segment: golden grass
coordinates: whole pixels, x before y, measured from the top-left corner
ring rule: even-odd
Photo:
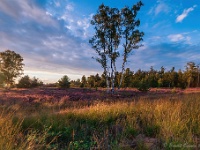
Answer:
[[[90,146],[102,148],[102,144],[106,148],[110,147],[113,149],[119,146],[120,143],[125,143],[128,141],[133,141],[137,135],[142,134],[148,137],[159,139],[163,143],[161,145],[173,143],[183,143],[197,144],[196,142],[200,137],[200,94],[192,94],[178,95],[174,94],[167,97],[158,98],[160,97],[142,97],[132,101],[130,100],[126,101],[106,102],[95,101],[89,106],[83,103],[85,102],[69,104],[73,107],[66,107],[43,104],[29,106],[27,107],[22,107],[18,104],[9,107],[10,111],[2,112],[0,116],[0,149],[28,149],[26,148],[32,149],[40,145],[41,149],[50,145],[49,142],[58,137],[57,143],[53,142],[54,145],[61,145],[66,148],[66,147],[77,148],[83,146],[88,147]],[[13,118],[16,117],[20,118],[25,115],[24,119],[19,119],[13,124]],[[31,128],[29,134],[24,134],[24,132]],[[61,104],[67,106],[67,101]],[[41,132],[44,136],[40,138]],[[48,132],[45,127],[49,128]],[[35,115],[27,115],[32,113]],[[19,140],[15,138],[19,136]],[[50,133],[50,137],[47,133]]]
[[[110,118],[112,122],[115,125],[120,123],[124,130],[130,127],[138,131],[138,133],[144,134],[160,139],[164,142],[187,143],[195,143],[195,137],[199,138],[200,134],[200,98],[198,94],[196,95],[184,95],[180,97],[166,98],[151,100],[145,99],[141,99],[135,102],[123,102],[109,103],[109,104],[101,102],[93,106],[76,109],[70,109],[61,111],[61,115],[62,114],[68,115],[68,113],[73,113],[74,117],[83,118],[87,120],[97,120],[100,122],[107,122]],[[120,122],[123,118],[124,120]]]

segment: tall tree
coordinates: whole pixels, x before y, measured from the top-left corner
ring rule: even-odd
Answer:
[[[178,75],[178,85],[176,85],[182,89],[185,89],[187,86],[187,81],[186,76],[179,68]]]
[[[133,72],[129,69],[131,68],[127,68],[124,73],[124,85],[122,86],[126,87],[124,88],[131,87],[132,78],[133,76]]]
[[[120,10],[116,8],[111,8],[107,6],[103,5],[105,4],[100,5],[96,15],[94,15],[91,24],[94,25],[95,33],[92,39],[89,41],[95,50],[98,55],[99,56],[95,58],[97,62],[99,62],[104,69],[105,77],[106,75],[106,79],[107,89],[111,86],[111,90],[114,91],[115,76],[117,71],[116,62],[117,59],[120,55],[118,47],[119,47],[120,43],[121,42],[125,40],[125,44],[123,44],[124,50],[123,54],[124,58],[124,61],[122,65],[122,73],[125,69],[124,70],[126,61],[127,63],[127,58],[131,51],[135,48],[139,48],[138,42],[142,40],[143,32],[139,32],[139,30],[135,30],[135,27],[137,27],[141,24],[139,20],[135,20],[137,13],[140,9],[141,6],[143,5],[141,1],[129,9],[128,7],[127,7],[121,10]],[[109,83],[109,79],[110,77],[110,81]]]
[[[86,87],[87,84],[87,80],[85,75],[83,75],[81,79],[81,83],[80,87]]]
[[[122,75],[120,81],[119,88],[120,88],[124,75],[123,77],[123,73],[125,70],[125,65],[127,62],[128,57],[131,53],[133,49],[138,49],[141,45],[137,44],[142,40],[143,40],[142,38],[144,35],[144,33],[139,31],[137,28],[140,24],[140,20],[138,19],[136,19],[137,14],[143,4],[140,0],[138,3],[132,6],[132,7],[133,8],[125,7],[121,10],[121,35],[124,40],[123,47],[123,55],[122,72],[121,70]]]
[[[95,87],[98,87],[100,83],[101,79],[101,78],[98,73],[95,75]]]
[[[23,66],[24,64],[22,63],[23,59],[20,55],[21,54],[14,53],[16,52],[9,50],[4,51],[6,52],[0,52],[0,73],[2,73],[5,77],[5,81],[4,79],[5,85],[9,88],[14,82],[15,78],[16,78],[21,75],[23,74]]]
[[[197,79],[198,69],[194,62],[188,62],[186,66],[185,65],[186,69],[185,73],[187,77],[188,87],[196,86],[195,83],[195,79]]]
[[[91,88],[95,87],[95,76],[93,75],[91,75],[87,78],[88,86]]]
[[[110,87],[109,76],[111,76],[111,82],[112,90],[114,87],[114,81],[116,69],[116,65],[115,63],[118,56],[119,58],[119,53],[117,50],[118,47],[120,42],[120,17],[119,10],[116,8],[111,8],[103,4],[101,5],[100,5],[96,15],[94,15],[91,24],[95,26],[95,34],[91,40],[89,41],[96,52],[96,53],[100,56],[95,58],[97,62],[99,62],[104,70],[104,71],[106,78],[107,90]],[[111,70],[111,73],[108,71]]]

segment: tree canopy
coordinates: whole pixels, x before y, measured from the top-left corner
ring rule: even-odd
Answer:
[[[70,80],[68,76],[66,75],[65,75],[59,80],[58,81],[58,87],[63,88],[69,88],[70,86]]]
[[[33,88],[43,85],[43,82],[39,80],[39,79],[35,77],[31,78],[27,75],[26,75],[20,79],[17,85],[18,88]]]
[[[119,47],[121,44],[123,48],[122,57],[123,55],[122,72],[121,70],[122,75],[120,81],[119,88],[123,79],[123,73],[125,70],[125,65],[127,62],[128,57],[132,50],[140,47],[139,43],[142,39],[144,33],[139,31],[137,28],[140,24],[140,20],[136,18],[138,12],[143,4],[140,0],[139,2],[134,5],[130,8],[129,7],[125,7],[120,10],[117,8],[111,8],[103,4],[99,6],[97,13],[93,17],[91,23],[94,27],[95,31],[94,35],[89,42],[95,50],[98,55],[99,56],[95,58],[97,62],[99,62],[104,70],[106,80],[107,88],[111,86],[112,92],[114,89],[115,77],[117,72],[117,68],[116,64],[117,58],[121,57],[120,56],[120,52]]]
[[[135,71],[133,71],[129,68],[126,69],[123,74],[124,78],[123,78],[121,87],[126,88],[137,88],[138,90],[145,91],[149,90],[151,88],[175,88],[175,87],[184,89],[187,88],[200,87],[200,71],[198,65],[197,65],[193,62],[188,62],[185,67],[185,70],[175,70],[175,67],[173,67],[169,70],[167,70],[162,66],[159,70],[155,70],[152,66],[150,69],[146,71],[139,69]],[[84,80],[84,87],[94,88],[96,87],[100,87],[105,88],[106,86],[106,82],[105,73],[103,72],[101,76],[97,75],[91,75],[88,77],[83,76]],[[117,72],[115,76],[115,85],[119,85],[120,83],[121,76],[122,76],[121,72]]]
[[[22,63],[23,59],[21,55],[16,53],[15,52],[10,50],[7,50],[3,52],[0,52],[0,72],[4,78],[4,82],[5,86],[9,87],[13,84],[15,79],[21,75],[23,74],[23,66],[24,64]]]

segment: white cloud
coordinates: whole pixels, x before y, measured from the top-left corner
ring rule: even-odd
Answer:
[[[187,43],[187,44],[191,44],[191,37],[189,36],[185,36],[182,34],[170,34],[172,35],[168,35],[168,39],[169,37],[170,41],[175,42],[183,41]],[[184,32],[184,34],[185,34],[185,33]]]
[[[172,34],[167,37],[173,42],[177,42],[184,39],[184,36],[181,34]]]
[[[169,7],[164,3],[162,3],[158,5],[155,9],[155,15],[157,15],[161,12],[168,13],[169,11]]]
[[[184,10],[181,15],[179,15],[176,19],[177,24],[178,22],[182,22],[188,15],[189,13],[193,11],[196,6],[197,8],[197,5],[194,5],[194,6],[187,9],[184,9]]]
[[[0,7],[1,11],[2,11],[6,14],[16,19],[16,21],[20,21],[25,19],[29,19],[36,22],[40,23],[44,25],[56,26],[56,22],[52,19],[50,13],[46,14],[48,13],[46,11],[41,9],[38,7],[33,3],[29,1],[24,0],[22,1],[13,1],[1,0],[0,3]]]
[[[161,36],[152,36],[151,39],[156,41],[161,39]]]
[[[60,7],[60,3],[59,2],[55,2],[56,7]]]
[[[75,4],[72,2],[67,0],[63,1],[64,0],[58,0],[59,4],[60,2],[60,7],[58,8],[54,5],[52,5],[49,1],[47,8],[48,12],[53,15],[54,18],[57,18],[58,21],[62,21],[64,24],[64,26],[67,30],[68,34],[72,34],[70,35],[78,38],[87,39],[89,36],[90,38],[91,30],[88,28],[92,27],[90,25],[90,21],[93,14],[86,15],[81,13],[78,11],[73,11],[77,9]]]
[[[89,14],[84,16],[78,12],[69,11],[73,9],[68,4],[73,4],[69,2],[61,0],[59,1],[60,5],[59,7],[54,4],[56,3],[50,2],[46,7],[48,8],[41,7],[31,1],[14,1],[0,0],[0,15],[3,16],[0,20],[1,25],[0,32],[0,37],[2,37],[0,41],[0,51],[3,50],[10,49],[15,51],[21,55],[24,59],[25,68],[23,69],[26,71],[30,71],[33,73],[39,71],[38,76],[42,72],[51,74],[53,78],[49,80],[58,80],[57,76],[53,77],[55,72],[59,73],[59,75],[68,74],[70,78],[74,79],[83,75],[87,76],[92,74],[101,73],[102,71],[100,65],[91,58],[96,55],[95,51],[91,47],[88,42],[89,32],[90,21],[91,15]],[[56,28],[51,28],[53,22],[60,25]],[[6,17],[7,19],[2,20],[1,24],[1,19]],[[64,27],[68,25],[69,30]],[[43,78],[41,75],[42,81],[45,77]],[[68,5],[68,9],[65,7]],[[46,27],[48,25],[51,27]]]
[[[69,11],[73,11],[74,9],[73,5],[72,4],[68,4],[66,7],[67,10]]]
[[[90,27],[90,23],[91,15],[87,16],[83,16],[75,13],[70,13],[72,12],[67,10],[62,14],[61,14],[62,16],[58,18],[64,20],[66,25],[65,26],[70,32],[73,36],[78,37],[84,38],[88,38],[90,33],[88,32],[90,32],[89,27]]]
[[[47,11],[46,10],[46,15],[52,16],[52,14]]]
[[[158,4],[156,6],[152,7],[148,13],[148,14],[152,14],[157,15],[162,12],[166,13],[167,14],[170,10],[169,6],[166,4],[162,2],[158,1]]]

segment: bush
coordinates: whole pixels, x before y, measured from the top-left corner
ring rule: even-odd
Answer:
[[[17,85],[17,88],[32,88],[37,87],[42,85],[44,84],[40,81],[38,81],[40,80],[34,77],[32,80],[27,74],[26,76],[22,77],[19,81]]]
[[[138,89],[139,91],[146,92],[150,90],[149,84],[147,80],[143,79],[142,79],[139,84]]]
[[[43,82],[41,81],[37,78],[33,77],[33,79],[31,79],[31,87],[37,87],[43,85]]]
[[[58,87],[63,88],[69,88],[70,86],[70,80],[68,76],[66,75],[64,75],[58,82]]]

